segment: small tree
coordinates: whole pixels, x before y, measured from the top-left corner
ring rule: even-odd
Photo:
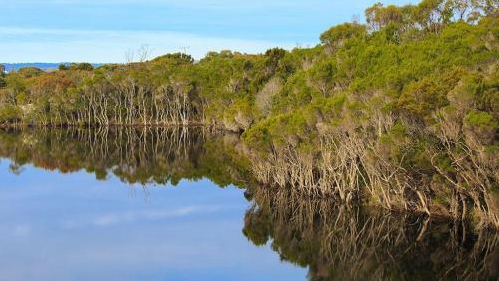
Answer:
[[[0,88],[2,88],[6,86],[6,83],[4,79],[5,75],[5,66],[1,64],[0,65]]]
[[[59,71],[62,71],[69,70],[69,67],[68,66],[64,64],[60,64],[58,67]]]
[[[88,63],[81,63],[76,66],[77,71],[78,70],[91,71],[93,70],[93,68],[92,64]]]

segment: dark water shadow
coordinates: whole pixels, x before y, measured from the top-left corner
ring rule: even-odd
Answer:
[[[432,220],[426,217],[397,214],[366,208],[350,208],[339,206],[330,200],[306,200],[293,192],[273,191],[259,188],[247,192],[247,196],[253,199],[254,204],[245,214],[243,234],[256,245],[262,245],[270,242],[273,249],[280,255],[281,259],[309,268],[309,280],[499,280],[499,236],[496,231],[486,230],[474,231],[465,224]]]

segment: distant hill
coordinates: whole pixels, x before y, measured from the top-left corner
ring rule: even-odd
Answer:
[[[9,72],[13,70],[17,70],[24,67],[34,67],[39,68],[45,70],[51,70],[58,69],[59,65],[62,64],[69,66],[70,64],[69,62],[51,63],[45,63],[35,62],[33,63],[0,63],[1,64],[5,66],[5,71]],[[92,63],[93,67],[97,67],[103,64],[101,63]]]

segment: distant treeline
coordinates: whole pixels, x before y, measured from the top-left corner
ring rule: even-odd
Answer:
[[[56,63],[47,63],[37,62],[34,62],[30,63],[1,63],[4,67],[3,71],[7,72],[18,71],[22,68],[31,67],[38,68],[42,70],[48,71],[60,69],[62,65],[63,66],[69,67],[72,63],[68,62]],[[93,67],[97,67],[102,65],[102,63],[93,63],[91,64]]]
[[[246,146],[248,155],[254,160],[253,171],[262,183],[287,189],[293,188],[313,196],[332,196],[344,201],[381,205],[389,209],[400,209],[449,216],[457,219],[472,218],[482,225],[499,225],[499,10],[499,3],[495,0],[425,0],[416,5],[399,6],[376,4],[366,10],[366,24],[347,23],[332,27],[320,35],[321,43],[313,48],[288,51],[278,48],[271,49],[263,54],[251,55],[228,51],[212,52],[198,62],[185,54],[168,54],[146,62],[102,66],[95,68],[89,64],[76,64],[48,73],[36,68],[24,68],[0,77],[0,123],[6,125],[84,126],[131,125],[183,125],[198,124],[239,132]]]

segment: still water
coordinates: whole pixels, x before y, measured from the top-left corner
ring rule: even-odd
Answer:
[[[2,160],[0,167],[1,186],[0,191],[0,250],[0,280],[305,280],[306,270],[280,260],[268,245],[256,248],[242,233],[244,213],[250,204],[244,199],[242,190],[230,186],[223,189],[205,179],[194,181],[183,180],[176,186],[137,186],[126,184],[111,176],[107,181],[96,181],[94,176],[82,171],[70,174],[62,174],[56,171],[45,171],[28,164],[18,176],[9,171],[10,161]]]
[[[237,136],[210,133],[200,129],[127,129],[75,130],[46,129],[0,130],[0,280],[411,280],[499,280],[499,237],[495,231],[472,231],[464,224],[431,220],[424,217],[398,215],[362,208],[347,208],[328,200],[305,199],[291,192],[271,190],[258,185],[251,175],[251,162],[244,158]]]

